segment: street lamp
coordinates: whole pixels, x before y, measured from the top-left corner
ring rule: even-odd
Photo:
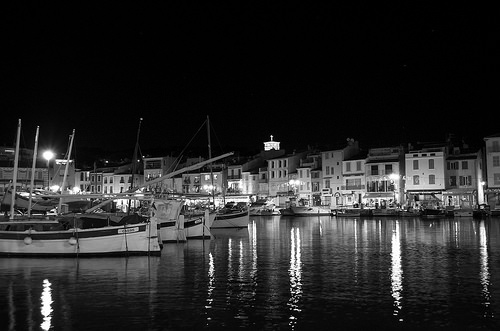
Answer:
[[[297,192],[297,187],[300,183],[300,181],[299,180],[291,179],[290,181],[289,179],[289,184],[292,188],[293,189],[293,193],[296,194]]]
[[[396,183],[396,181],[398,181],[400,177],[398,174],[393,173],[389,175],[389,177],[393,183],[393,189],[394,203],[395,207],[397,205],[396,198],[396,192],[398,185],[399,187],[399,182],[397,186]]]
[[[53,157],[54,159],[54,154],[52,151],[48,150],[43,153],[43,158],[47,160],[47,175],[48,173],[47,182],[47,186],[49,190],[50,188],[50,167],[49,169],[50,163],[50,161]]]

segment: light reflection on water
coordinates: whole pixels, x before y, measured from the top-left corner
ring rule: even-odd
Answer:
[[[392,250],[391,254],[392,258],[391,281],[392,292],[392,296],[394,299],[394,315],[398,316],[402,308],[403,277],[403,273],[401,259],[401,253],[400,234],[399,221],[395,220],[392,238]]]
[[[100,258],[94,259],[34,259],[0,258],[0,298],[1,327],[10,330],[50,329],[78,330],[125,329],[158,330],[193,328],[217,330],[235,328],[301,330],[321,325],[342,329],[364,329],[383,324],[385,329],[425,328],[494,329],[499,327],[500,295],[500,219],[478,220],[470,218],[436,220],[377,218],[370,219],[356,218],[315,217],[307,218],[252,217],[248,229],[214,232],[215,239],[165,245],[161,257]]]
[[[289,270],[290,278],[290,298],[288,304],[290,308],[290,320],[289,324],[293,330],[297,323],[297,319],[299,318],[300,308],[300,301],[302,294],[302,290],[301,275],[302,271],[301,254],[301,249],[300,228],[292,228],[290,236],[291,238],[291,243],[290,266]]]
[[[483,304],[485,308],[484,317],[494,317],[491,312],[489,308],[491,300],[489,286],[490,288],[490,276],[488,262],[488,246],[485,222],[482,220],[479,225],[480,244],[479,248],[480,254],[480,282],[482,286],[482,292],[484,300]]]
[[[51,306],[53,301],[52,302],[51,284],[48,279],[44,279],[43,282],[43,289],[41,299],[41,313],[43,317],[43,321],[40,327],[44,330],[49,330],[51,326],[51,315],[52,311],[53,311]]]

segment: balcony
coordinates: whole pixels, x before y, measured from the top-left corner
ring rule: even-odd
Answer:
[[[392,170],[384,170],[386,169],[378,170],[372,170],[368,169],[366,172],[366,176],[391,176],[389,175],[396,173]]]
[[[486,148],[487,154],[494,153],[500,153],[500,148],[495,146],[494,147],[492,146],[493,147],[488,147]]]
[[[342,185],[341,188],[341,190],[361,190],[365,189],[365,185]]]
[[[228,188],[226,192],[229,195],[237,195],[242,193],[242,190],[237,188]]]

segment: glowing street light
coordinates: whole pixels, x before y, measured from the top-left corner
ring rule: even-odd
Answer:
[[[389,175],[389,179],[393,182],[393,196],[394,204],[396,204],[397,203],[396,198],[396,192],[397,188],[396,184],[398,180],[399,181],[400,177],[399,174],[392,173]],[[399,182],[398,184],[399,187]]]
[[[47,172],[48,176],[47,187],[50,188],[50,167],[49,169],[50,164],[50,160],[55,156],[53,152],[49,150],[48,150],[43,153],[43,158],[47,160]]]

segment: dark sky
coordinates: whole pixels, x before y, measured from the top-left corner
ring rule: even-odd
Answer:
[[[491,118],[499,109],[492,82],[498,67],[498,54],[493,52],[499,42],[486,8],[470,7],[450,2],[440,5],[433,1],[414,1],[410,3],[365,6],[359,2],[350,5],[322,4],[299,4],[269,1],[264,4],[250,2],[196,5],[171,5],[172,1],[106,4],[102,2],[48,5],[44,1],[32,6],[12,6],[4,13],[2,77],[4,82],[1,96],[2,128],[0,144],[9,146],[14,142],[18,117],[23,121],[23,144],[32,147],[36,125],[40,126],[40,148],[51,146],[64,151],[72,130],[76,130],[74,148],[96,147],[112,150],[134,149],[139,120],[142,116],[140,143],[141,150],[158,148],[177,150],[186,147],[209,115],[213,132],[211,144],[222,152],[238,149],[260,150],[271,133],[287,150],[308,145],[336,143],[352,136],[364,146],[441,139],[450,131],[476,140],[500,131],[500,115],[495,121]],[[202,131],[203,138],[193,143],[206,149],[206,131]]]

